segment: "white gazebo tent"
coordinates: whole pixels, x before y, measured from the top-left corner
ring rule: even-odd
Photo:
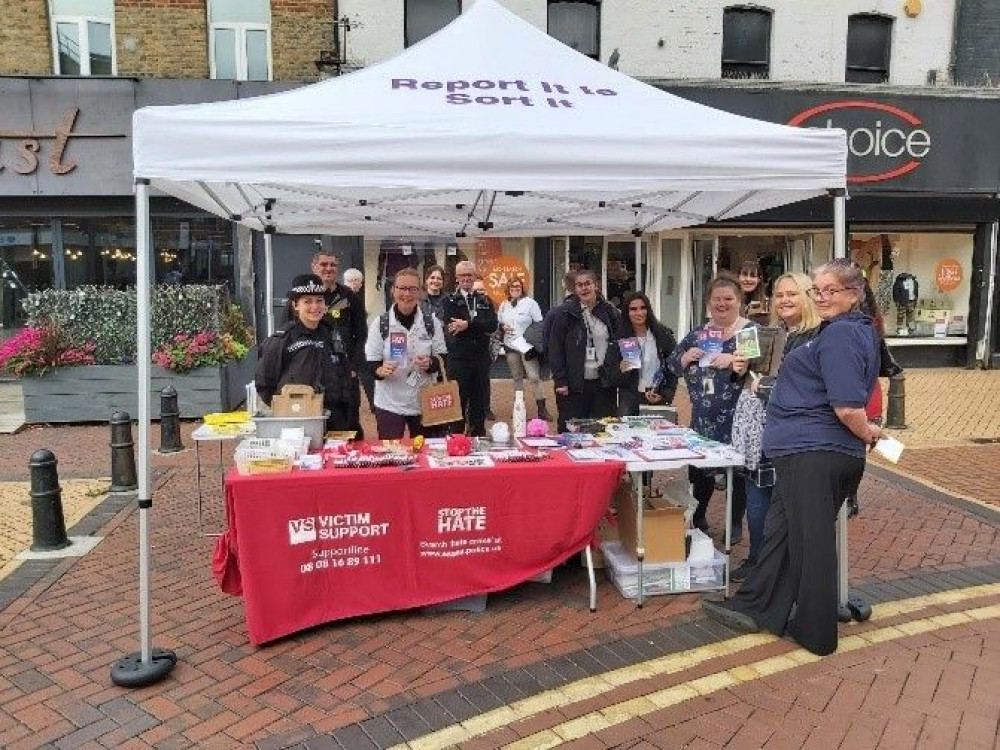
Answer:
[[[139,414],[140,600],[142,615],[142,663],[149,663],[146,510],[150,504],[148,474],[149,368],[149,276],[148,191],[150,186],[217,215],[264,232],[266,253],[273,233],[346,235],[523,236],[633,233],[638,254],[641,234],[734,217],[825,194],[835,196],[836,254],[844,255],[843,209],[847,151],[844,131],[787,127],[726,113],[670,95],[582,56],[491,0],[478,0],[466,13],[442,30],[394,58],[342,77],[269,96],[205,104],[142,108],[133,118],[133,147],[137,205]],[[273,296],[268,272],[266,299]]]

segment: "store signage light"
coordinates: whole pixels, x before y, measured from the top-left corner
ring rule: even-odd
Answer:
[[[863,184],[897,179],[916,170],[932,150],[932,139],[919,117],[896,106],[869,100],[840,100],[819,105],[800,112],[790,119],[787,124],[797,126],[840,127],[848,132],[849,165],[847,179],[847,184]]]

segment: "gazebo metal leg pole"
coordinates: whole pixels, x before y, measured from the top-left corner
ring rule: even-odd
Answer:
[[[136,180],[136,224],[137,366],[138,432],[137,503],[139,511],[139,597],[140,619],[140,651],[123,657],[112,665],[111,678],[114,683],[126,687],[139,687],[158,682],[171,671],[176,662],[176,655],[171,651],[152,648],[150,637],[150,588],[149,515],[152,504],[149,479],[150,383],[151,344],[150,339],[150,280],[149,187],[148,180]]]
[[[585,548],[585,556],[588,574],[589,584],[589,604],[591,612],[596,612],[596,580],[590,541]]]
[[[272,233],[267,230],[264,234],[265,274],[265,317],[268,337],[274,333],[274,323],[273,296],[274,289]]]
[[[637,542],[636,556],[638,565],[637,572],[637,607],[642,608],[644,600],[643,596],[644,574],[644,526],[643,522],[644,510],[644,480],[642,471],[632,472],[635,487]]]
[[[846,505],[842,505],[837,518],[838,589],[838,607],[846,607],[848,596],[848,545],[847,512]],[[834,258],[847,258],[846,213],[846,190],[840,189],[833,192],[834,207]]]

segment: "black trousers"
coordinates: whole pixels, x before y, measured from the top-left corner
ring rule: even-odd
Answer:
[[[357,439],[361,440],[364,439],[363,429],[361,424],[360,415],[361,391],[359,378],[352,378],[349,388],[349,428],[355,431]]]
[[[567,419],[590,418],[596,419],[614,416],[616,407],[615,393],[614,389],[602,387],[599,380],[584,380],[584,387],[582,391],[572,391],[566,395],[556,394],[556,403],[558,411],[557,429],[561,433],[566,431],[566,423]]]
[[[326,431],[345,431],[354,429],[351,420],[351,401],[328,401],[324,403],[324,408],[330,412],[326,422]]]
[[[692,494],[698,503],[693,520],[695,527],[705,524],[708,504],[715,490],[715,478],[716,472],[688,466],[689,481],[692,485]],[[746,499],[745,478],[739,473],[734,470],[733,475],[732,508],[731,521],[734,530],[741,526],[746,508]]]
[[[835,521],[843,500],[857,491],[865,466],[864,459],[833,452],[809,452],[774,459],[777,479],[765,525],[763,546],[757,564],[731,601],[733,608],[752,617],[760,627],[778,635],[787,631],[802,647],[819,656],[833,653],[837,647],[837,612],[838,592],[836,534]],[[793,604],[796,609],[794,618],[789,620]]]
[[[453,356],[448,359],[448,370],[450,377],[458,381],[463,414],[465,418],[463,425],[459,425],[459,433],[464,429],[469,435],[478,437],[485,436],[485,415],[488,398],[490,361],[488,355],[484,355],[480,360],[457,359]]]

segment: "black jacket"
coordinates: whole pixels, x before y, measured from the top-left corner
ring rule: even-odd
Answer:
[[[619,389],[638,392],[640,369],[634,369],[623,373],[620,368],[622,358],[620,349],[617,343],[620,339],[635,337],[635,333],[627,322],[614,333],[605,358],[605,371],[609,380]],[[674,398],[679,377],[667,368],[667,359],[677,345],[676,339],[672,331],[666,327],[661,325],[651,328],[656,344],[662,379],[655,391],[663,398],[663,404],[671,404]]]
[[[324,403],[348,402],[349,398],[349,372],[351,367],[346,354],[333,352],[334,331],[327,315],[315,330],[310,330],[297,321],[290,324],[265,340],[255,374],[255,384],[258,395],[269,406],[273,396],[287,384],[310,385],[324,393]]]
[[[587,330],[584,322],[581,303],[577,297],[573,297],[550,311],[551,321],[548,334],[547,351],[554,387],[568,386],[571,391],[582,392],[584,385],[584,368],[587,344]],[[620,314],[618,310],[604,299],[599,299],[591,313],[608,327],[609,335],[609,348],[615,346],[614,335],[619,326]]]
[[[496,311],[490,298],[481,292],[474,292],[471,304],[476,315],[471,315],[469,306],[460,290],[446,296],[442,302],[440,314],[445,330],[453,318],[470,321],[468,329],[457,334],[446,336],[449,361],[490,361],[490,336],[498,329],[498,320]]]
[[[363,301],[359,295],[339,282],[333,289],[324,293],[324,298],[328,311],[325,319],[331,326],[334,344],[336,348],[338,335],[343,344],[343,350],[348,356],[352,370],[358,373],[365,362],[364,348],[367,337],[367,317]]]

